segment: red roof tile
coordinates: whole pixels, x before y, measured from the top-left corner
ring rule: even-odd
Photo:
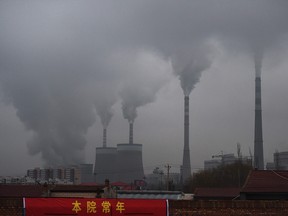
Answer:
[[[198,198],[204,197],[208,198],[209,197],[213,198],[218,197],[228,198],[229,197],[233,198],[238,196],[240,192],[240,188],[196,188],[194,193],[194,197],[200,197]]]
[[[6,184],[8,185],[5,184],[1,185],[0,186],[0,197],[40,197],[44,194],[43,193],[45,190],[42,185],[18,185],[10,184],[12,185]]]
[[[288,192],[288,171],[260,170],[252,170],[248,176],[244,185],[241,191],[242,192]]]

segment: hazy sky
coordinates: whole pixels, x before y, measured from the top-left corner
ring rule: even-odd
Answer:
[[[253,153],[254,137],[254,83],[255,78],[254,53],[260,53],[260,67],[262,61],[262,102],[264,151],[265,163],[273,159],[272,154],[276,151],[288,151],[287,141],[288,121],[288,61],[288,1],[284,0],[133,0],[114,1],[105,0],[28,0],[24,1],[2,0],[0,4],[0,141],[1,145],[0,158],[0,175],[24,174],[28,168],[63,165],[78,163],[95,163],[95,148],[102,146],[102,127],[107,127],[107,146],[114,147],[119,143],[128,143],[129,121],[134,121],[134,142],[143,144],[143,159],[145,172],[149,174],[156,166],[163,168],[168,162],[174,171],[178,171],[183,157],[184,94],[190,95],[190,138],[191,166],[193,172],[203,167],[203,161],[223,152],[237,154],[236,145],[240,142],[243,155],[249,155],[249,147]]]

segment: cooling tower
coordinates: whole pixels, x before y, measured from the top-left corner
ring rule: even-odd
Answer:
[[[260,75],[258,76],[256,76],[255,83],[255,117],[254,140],[254,168],[256,169],[263,170],[264,168],[264,163],[263,148],[263,144],[262,125],[262,116],[261,97],[261,79]]]
[[[107,177],[111,182],[116,181],[115,170],[116,167],[117,169],[117,149],[113,147],[100,147],[96,148],[96,157],[95,162],[94,173],[95,181],[98,183],[103,183],[104,185],[104,181]]]
[[[181,166],[182,172],[182,181],[185,182],[190,176],[191,178],[191,167],[190,158],[189,139],[189,96],[185,96],[184,99],[184,144],[183,159],[182,168]]]
[[[122,144],[117,144],[117,159],[116,172],[118,175],[117,180],[120,181],[127,183],[133,183],[135,179],[136,180],[143,180],[144,174],[143,164],[142,159],[142,144],[129,144],[126,143]]]

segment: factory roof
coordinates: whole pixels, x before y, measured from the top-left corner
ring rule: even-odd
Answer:
[[[181,191],[166,191],[148,190],[120,190],[118,191],[117,192],[117,197],[120,198],[139,199],[162,199],[175,200],[179,200],[183,199],[184,195]]]
[[[281,193],[288,192],[288,171],[270,170],[252,170],[249,174],[243,187],[241,191],[242,192],[246,193],[253,192],[265,193],[270,192],[279,192]]]
[[[239,196],[240,190],[240,188],[236,188],[232,187],[234,188],[197,188],[195,189],[194,198],[197,199],[235,199]]]

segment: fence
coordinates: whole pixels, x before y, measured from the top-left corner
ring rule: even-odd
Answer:
[[[169,215],[174,216],[232,216],[246,216],[251,215],[255,216],[259,215],[264,216],[288,216],[288,201],[257,201],[239,200],[231,201],[217,200],[209,201],[205,200],[201,201],[175,200],[169,200]],[[0,198],[0,216],[23,216],[23,203],[22,198]]]

